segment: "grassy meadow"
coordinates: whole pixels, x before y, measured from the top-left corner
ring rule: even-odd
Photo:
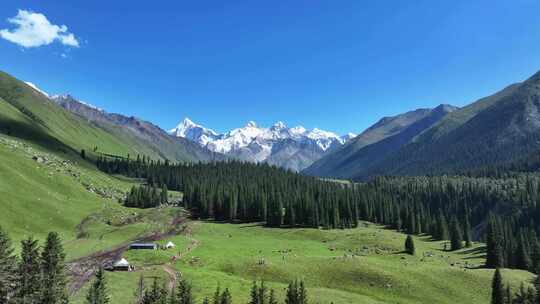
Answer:
[[[154,277],[165,283],[171,278],[163,267],[169,267],[193,283],[195,295],[199,301],[212,294],[217,285],[231,289],[235,303],[246,303],[252,280],[263,280],[282,297],[287,283],[297,278],[305,280],[312,303],[488,303],[492,270],[478,268],[483,262],[481,244],[456,252],[443,251],[443,243],[430,241],[429,236],[415,237],[417,253],[414,257],[401,253],[405,235],[368,223],[362,223],[359,228],[347,230],[287,229],[266,228],[256,224],[231,224],[191,221],[183,234],[161,240],[161,245],[170,240],[177,245],[176,249],[152,251],[127,251],[123,256],[136,266],[137,271],[107,273],[113,303],[131,303],[139,277],[143,275],[149,285]],[[115,247],[150,232],[167,230],[175,214],[182,211],[178,208],[134,209],[122,207],[117,201],[130,187],[140,181],[106,175],[98,171],[91,165],[69,154],[50,153],[47,149],[5,136],[0,136],[0,193],[1,201],[0,224],[6,228],[18,248],[18,241],[30,235],[42,240],[49,231],[58,231],[63,238],[68,260]],[[531,273],[515,270],[504,270],[503,275],[516,289],[522,281],[531,281]],[[87,285],[72,297],[73,303],[83,303]],[[175,254],[178,258],[175,263],[170,260]],[[181,196],[180,192],[170,194],[176,197]],[[34,157],[43,158],[41,162]]]
[[[177,245],[176,249],[152,251],[129,251],[123,256],[144,272],[159,270],[159,265],[168,264],[193,284],[196,297],[200,301],[205,296],[211,296],[217,285],[232,290],[234,303],[247,303],[252,280],[263,280],[283,298],[287,282],[298,278],[305,280],[313,303],[489,303],[492,270],[480,268],[483,262],[482,244],[454,252],[443,251],[444,242],[434,242],[427,236],[415,238],[417,253],[413,256],[401,253],[405,235],[365,222],[358,229],[344,230],[289,229],[271,229],[252,224],[228,224],[205,222],[192,222],[189,226],[191,232],[164,240],[171,240]],[[503,277],[517,288],[522,281],[531,281],[532,275],[524,271],[504,270]],[[141,273],[137,272],[120,274],[129,282],[136,282]],[[113,290],[113,298],[124,298],[123,292]],[[170,261],[174,255],[182,258],[175,262]],[[111,275],[111,281],[119,275],[115,273]],[[166,273],[162,272],[162,278],[166,278]]]

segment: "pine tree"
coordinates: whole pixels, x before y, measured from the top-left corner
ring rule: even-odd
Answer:
[[[203,300],[202,304],[210,304],[210,301],[208,297],[205,297]]]
[[[298,280],[289,283],[289,285],[286,292],[285,304],[307,304],[308,302],[307,289],[306,289],[303,281],[298,282]]]
[[[160,195],[161,199],[161,204],[167,204],[168,202],[168,189],[166,184],[163,184]]]
[[[412,255],[415,255],[415,248],[414,241],[411,235],[408,235],[406,239],[404,247],[405,249],[405,253]]]
[[[259,296],[259,290],[256,281],[253,281],[252,287],[250,293],[250,300],[249,304],[261,304]]]
[[[513,300],[513,304],[532,304],[532,302],[530,302],[531,298],[529,291],[529,290],[526,289],[522,281],[519,291],[515,294],[515,296]]]
[[[539,274],[540,272],[540,242],[538,241],[534,241],[532,245],[531,255],[532,265],[532,269],[533,269],[535,273]]]
[[[487,236],[486,243],[486,266],[490,268],[496,268],[503,267],[504,263],[501,242],[499,231],[497,228],[496,223],[493,219],[491,219],[488,226]]]
[[[532,267],[532,262],[523,237],[523,234],[521,234],[516,254],[516,267],[520,269],[527,270],[531,269]]]
[[[446,218],[441,212],[439,215],[439,219],[437,223],[438,224],[437,231],[437,236],[439,240],[448,240],[449,238],[448,226],[447,223]]]
[[[14,281],[15,275],[15,264],[16,260],[13,254],[13,250],[11,240],[8,235],[6,231],[0,226],[0,303],[7,303],[11,287],[10,288],[10,283]]]
[[[471,226],[470,227],[469,217],[467,216],[465,216],[464,232],[463,235],[465,243],[465,247],[471,247],[472,245]]]
[[[259,290],[258,289],[259,304],[267,304],[267,293],[268,291],[265,285],[264,281],[261,281],[261,284]]]
[[[95,279],[89,290],[87,295],[86,300],[88,304],[107,304],[110,300],[108,295],[107,284],[104,273],[103,269],[99,268],[95,275]]]
[[[145,289],[143,299],[141,303],[144,304],[167,304],[168,296],[167,288],[166,288],[165,284],[161,287],[158,286],[157,279],[155,278],[152,285],[150,289]]]
[[[533,283],[533,284],[535,288],[535,304],[540,304],[540,275],[537,275]]]
[[[297,281],[295,281],[289,283],[286,293],[285,304],[299,304],[298,301],[298,290]]]
[[[268,302],[268,304],[278,304],[278,302],[275,295],[275,292],[272,288],[270,291]]]
[[[502,279],[499,268],[498,267],[495,271],[492,282],[492,289],[491,304],[505,304],[504,297],[504,285],[503,287]]]
[[[213,304],[220,304],[221,298],[221,290],[219,284],[216,288],[216,289],[213,296]]]
[[[15,295],[18,302],[21,303],[37,303],[40,295],[41,285],[40,256],[38,245],[38,241],[31,238],[21,241],[21,258],[17,268],[17,278],[16,291]]]
[[[463,248],[463,237],[461,232],[461,228],[459,227],[459,223],[455,217],[452,221],[450,232],[450,250],[454,251]]]
[[[532,287],[529,286],[527,290],[527,303],[531,304],[535,304],[536,298],[536,290]]]
[[[221,295],[220,300],[220,304],[232,304],[232,297],[230,292],[228,288],[225,288],[225,289]]]
[[[511,286],[507,285],[505,295],[505,304],[512,304],[513,302],[513,298],[510,287]]]
[[[159,290],[159,297],[157,301],[157,304],[168,304],[169,296],[168,298],[169,291],[168,293],[168,288],[166,282],[164,282]]]
[[[192,293],[192,288],[190,284],[185,280],[180,280],[178,287],[177,300],[176,304],[194,304],[194,301]]]
[[[68,303],[68,297],[66,289],[67,281],[65,273],[65,267],[64,262],[65,256],[59,235],[55,232],[49,232],[46,243],[43,249],[41,257],[42,285],[47,287],[42,289],[40,304],[53,304]]]
[[[300,281],[298,293],[298,303],[301,304],[307,304],[308,302],[307,291],[306,289],[303,281]]]

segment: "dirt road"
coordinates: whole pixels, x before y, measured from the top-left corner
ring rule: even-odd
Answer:
[[[164,233],[154,232],[150,234],[138,237],[128,241],[112,249],[98,252],[71,261],[67,263],[68,274],[70,275],[71,281],[70,279],[69,291],[71,295],[75,294],[78,291],[88,282],[90,281],[98,268],[108,265],[111,265],[122,257],[123,253],[128,249],[130,244],[134,242],[148,242],[157,241],[167,237],[184,233],[184,230],[188,228],[185,224],[188,220],[183,216],[177,216],[172,220],[170,229]]]

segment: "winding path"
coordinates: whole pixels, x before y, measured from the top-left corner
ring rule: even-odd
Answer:
[[[183,224],[188,220],[183,216],[177,216],[172,220],[170,229],[164,233],[154,232],[148,235],[135,238],[111,249],[94,253],[80,258],[75,259],[67,263],[67,269],[71,279],[69,290],[70,295],[77,293],[85,284],[91,280],[98,268],[106,265],[110,265],[121,258],[124,252],[128,249],[130,244],[134,242],[144,242],[157,241],[167,237],[184,233],[191,236],[191,231]]]
[[[180,259],[184,258],[187,255],[194,250],[200,245],[200,241],[192,237],[192,232],[189,226],[184,230],[185,236],[190,240],[190,244],[183,251],[178,254],[177,258]],[[171,267],[171,263],[167,263],[162,265],[162,269],[166,272],[169,278],[168,287],[170,292],[176,285],[178,280],[178,277],[182,277],[181,271],[177,271]]]

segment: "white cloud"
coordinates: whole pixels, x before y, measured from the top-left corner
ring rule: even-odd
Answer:
[[[57,41],[64,45],[74,47],[79,47],[79,42],[73,34],[69,32],[67,26],[65,25],[58,26],[58,25],[51,24],[45,15],[25,10],[19,10],[16,16],[8,19],[8,22],[17,26],[13,29],[4,29],[0,30],[0,37],[4,39],[24,47],[26,48],[37,47],[50,44]]]

